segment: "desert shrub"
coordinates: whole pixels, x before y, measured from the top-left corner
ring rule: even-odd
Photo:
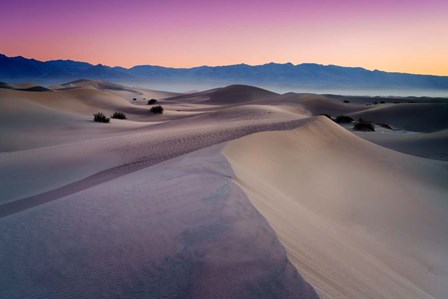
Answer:
[[[350,123],[354,121],[354,119],[348,116],[342,115],[340,115],[335,118],[335,122],[339,124],[344,123]]]
[[[111,117],[111,118],[120,119],[127,119],[126,115],[122,112],[114,112],[112,116]]]
[[[158,102],[156,99],[150,99],[149,101],[148,99],[147,105],[152,105]]]
[[[154,106],[150,108],[150,110],[152,113],[159,114],[163,114],[163,112],[164,108],[160,105],[156,105],[158,106]]]
[[[374,132],[375,130],[374,125],[369,121],[365,120],[361,118],[354,124],[353,130],[360,131],[370,131]]]
[[[94,122],[108,123],[110,122],[110,118],[107,118],[103,113],[99,112],[95,114],[93,114],[94,118]]]
[[[138,99],[134,98],[133,97],[133,101],[136,101]]]
[[[380,104],[385,104],[385,101],[380,101]]]
[[[385,123],[380,123],[379,125],[384,128],[391,130],[393,130],[393,128],[389,125]]]
[[[348,100],[344,100],[343,103],[350,103],[350,101]]]
[[[377,105],[379,103],[375,101],[375,102],[372,103],[375,105]]]

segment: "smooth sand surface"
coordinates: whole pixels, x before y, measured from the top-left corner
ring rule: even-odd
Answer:
[[[353,135],[325,117],[319,117],[297,129],[285,132],[266,132],[254,134],[232,142],[223,150],[236,174],[236,180],[244,189],[254,205],[266,218],[286,248],[290,259],[304,276],[316,289],[322,298],[444,298],[448,292],[448,200],[448,163],[408,156],[375,145]]]

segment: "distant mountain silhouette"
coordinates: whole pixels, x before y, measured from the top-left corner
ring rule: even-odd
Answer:
[[[158,66],[142,65],[130,68],[112,67],[68,60],[55,60],[46,62],[20,57],[10,57],[0,54],[0,81],[13,82],[31,81],[41,84],[59,83],[65,80],[73,80],[81,78],[106,80],[123,83],[165,82],[170,83],[204,83],[220,85],[231,84],[248,84],[260,86],[281,86],[287,89],[304,88],[325,89],[367,89],[374,90],[385,89],[389,90],[396,89],[429,90],[448,91],[448,76],[435,76],[385,72],[376,70],[372,71],[357,67],[344,67],[332,65],[327,66],[318,64],[307,63],[296,65],[289,63],[283,64],[271,63],[254,66],[243,64],[213,67],[205,66],[190,68],[171,68]]]

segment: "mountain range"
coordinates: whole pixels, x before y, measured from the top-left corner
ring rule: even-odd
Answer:
[[[308,63],[294,65],[290,63],[281,64],[273,63],[253,66],[245,64],[222,66],[204,66],[189,68],[176,68],[148,65],[140,65],[129,68],[119,67],[112,67],[100,64],[94,65],[88,63],[69,60],[55,60],[43,62],[38,60],[21,57],[10,57],[0,54],[0,81],[13,83],[29,81],[41,84],[52,84],[81,78],[106,80],[121,83],[148,84],[183,84],[199,88],[204,85],[211,86],[221,86],[227,84],[247,84],[289,90],[352,90],[409,90],[419,92],[430,91],[448,95],[448,76],[423,75],[386,72],[377,70],[373,71],[358,67],[346,67]]]

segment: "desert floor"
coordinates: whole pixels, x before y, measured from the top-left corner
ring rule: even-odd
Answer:
[[[439,99],[358,97],[288,93],[278,94],[255,87],[236,85],[196,93],[180,94],[129,87],[103,81],[80,80],[43,89],[29,84],[0,84],[0,298],[442,298],[448,297],[448,126],[448,100]],[[331,119],[339,115],[371,121],[376,132],[353,131],[353,124],[339,124]],[[93,113],[102,112],[108,116],[117,111],[125,113],[127,120],[111,119],[110,123],[93,123]],[[151,114],[147,101],[154,98],[164,107],[164,114]]]

